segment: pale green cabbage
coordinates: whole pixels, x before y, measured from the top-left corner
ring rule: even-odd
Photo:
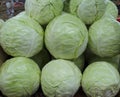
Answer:
[[[115,97],[115,96],[118,92],[120,88],[120,77],[119,73],[116,68],[115,68],[109,63],[103,61],[101,62],[95,62],[89,65],[88,66],[83,73],[82,82],[82,87],[84,91],[88,97]]]
[[[82,75],[79,69],[73,62],[61,59],[56,59],[58,60],[53,60],[51,61],[43,67],[42,71],[41,80],[41,86],[44,93],[47,97],[73,97],[75,93],[76,93],[80,86]]]
[[[29,17],[27,16],[26,16],[25,12],[23,12],[21,13],[16,16],[12,18],[7,20],[4,24],[1,30],[0,31],[0,43],[5,52],[9,55],[14,56],[22,56],[29,57],[33,56],[38,53],[38,52],[42,50],[43,44],[43,35],[44,35],[42,27],[35,21]]]
[[[78,18],[70,14],[67,14],[65,13],[60,16],[56,17],[54,20],[49,23],[46,29],[45,34],[45,44],[47,48],[51,54],[52,55],[56,58],[71,59],[77,58],[78,56],[82,55],[82,54],[85,50],[87,45],[88,39],[88,32],[86,27],[84,23]]]
[[[49,22],[55,17],[61,14],[63,9],[63,1],[61,0],[26,0],[25,5],[25,10],[27,14],[28,15],[32,18],[36,20],[38,22],[43,25],[43,24],[47,24]]]
[[[107,2],[107,6],[104,14],[103,17],[107,17],[111,16],[115,18],[115,20],[118,16],[118,11],[117,7],[112,1],[108,0]]]
[[[8,60],[4,63],[3,64],[0,69],[0,89],[2,93],[8,97],[29,97],[37,91],[39,87],[40,83],[41,72],[37,64],[32,60],[28,58],[24,57],[15,57],[17,58],[12,58]]]
[[[91,24],[102,17],[105,12],[106,7],[107,3],[106,0],[70,0],[70,6],[69,4],[70,13],[71,13],[77,16],[86,24]]]
[[[97,21],[90,27],[89,32],[89,39],[88,46],[91,51],[95,54],[101,57],[112,57],[116,55],[120,54],[120,23],[115,20],[116,19],[110,18],[103,18]]]

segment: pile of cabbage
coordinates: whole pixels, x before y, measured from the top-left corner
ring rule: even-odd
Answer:
[[[17,15],[5,21],[0,20],[0,90],[4,96],[9,97],[30,97],[36,93],[40,87],[46,97],[74,97],[78,90],[82,88],[85,94],[89,97],[115,97],[120,90],[120,33],[120,23],[116,19],[118,15],[118,10],[116,6],[112,1],[108,0],[26,0],[25,5],[25,10]]]

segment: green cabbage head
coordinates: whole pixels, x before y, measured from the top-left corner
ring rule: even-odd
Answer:
[[[120,88],[120,76],[118,70],[109,63],[103,61],[101,62],[95,62],[89,65],[88,66],[83,73],[82,82],[82,87],[84,91],[88,97],[115,97],[118,92]]]
[[[52,55],[56,58],[68,59],[72,59],[76,58],[82,54],[85,50],[87,45],[88,39],[88,32],[86,27],[84,23],[78,18],[70,14],[65,13],[53,19],[47,26],[45,33],[45,44],[47,48],[51,54]]]
[[[43,24],[47,24],[49,22],[55,17],[61,14],[63,9],[63,0],[26,0],[25,5],[25,10],[27,14],[28,15],[32,18],[36,20],[38,22],[43,25]]]
[[[43,33],[44,35],[42,27],[35,21],[26,15],[25,12],[23,12],[14,17],[6,21],[0,31],[0,43],[5,52],[9,55],[14,56],[22,56],[29,57],[33,56],[38,53],[38,52],[42,50],[43,44]]]
[[[86,24],[91,24],[102,17],[105,12],[106,7],[107,3],[106,0],[70,0],[70,6],[69,4],[70,13],[71,13],[77,16]]]
[[[104,18],[106,16],[107,17],[111,16],[115,18],[115,20],[118,16],[118,11],[117,7],[112,1],[108,0],[107,2],[107,6],[105,12],[103,16]]]
[[[53,60],[48,63],[43,67],[42,72],[41,79],[41,83],[42,89],[44,93],[47,97],[73,97],[75,93],[76,93],[80,86],[82,75],[79,69],[73,62],[61,59],[56,59],[58,60]]]
[[[28,58],[24,57],[15,57],[17,58],[12,58],[8,60],[4,63],[3,64],[0,69],[0,89],[2,93],[8,97],[29,97],[33,94],[38,90],[40,84],[40,80],[41,72],[37,64],[32,60]]]
[[[103,18],[97,21],[90,27],[89,32],[89,39],[88,46],[91,51],[95,54],[101,57],[112,57],[117,55],[120,54],[120,23],[118,22],[113,18],[109,18],[105,17],[107,18]]]

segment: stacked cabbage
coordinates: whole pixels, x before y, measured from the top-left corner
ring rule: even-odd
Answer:
[[[17,58],[12,58],[8,60],[4,63],[3,64],[0,70],[0,89],[2,92],[4,94],[9,97],[15,97],[13,96],[20,97],[24,97],[29,96],[36,92],[38,88],[40,83],[40,79],[41,73],[39,68],[37,64],[32,60],[28,58],[24,57],[15,57]]]
[[[63,14],[62,15],[57,17],[48,24],[45,32],[45,43],[47,48],[51,54],[52,55],[56,58],[68,59],[72,59],[76,58],[82,54],[85,50],[87,45],[88,39],[88,33],[87,29],[85,25],[81,20],[74,16],[70,14],[65,13]]]
[[[30,97],[35,94],[40,87],[46,97],[73,97],[81,86],[86,95],[89,97],[115,97],[120,89],[120,77],[119,73],[120,67],[120,23],[116,21],[118,14],[118,10],[116,6],[112,1],[108,0],[26,0],[25,5],[25,11],[11,18],[4,22],[0,19],[0,44],[2,48],[0,50],[0,61],[3,60],[0,64],[0,90],[5,96],[10,97]],[[3,52],[7,57],[3,58]]]
[[[82,83],[83,90],[84,90],[88,97],[115,97],[115,96],[118,92],[120,88],[120,77],[119,73],[116,68],[115,68],[109,63],[102,61],[100,62],[95,62],[89,65],[85,70],[83,74]]]
[[[19,56],[30,57],[36,54],[40,51],[42,50],[43,44],[43,30],[42,28],[37,22],[26,15],[25,12],[23,12],[18,15],[6,21],[0,31],[0,43],[2,47],[8,55],[15,56]]]

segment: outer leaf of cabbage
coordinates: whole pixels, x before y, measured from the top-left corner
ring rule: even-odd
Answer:
[[[71,13],[76,15],[86,24],[91,24],[102,17],[105,12],[107,2],[105,1],[107,0],[71,0],[70,3],[70,11]]]
[[[120,88],[120,77],[119,73],[116,68],[115,68],[109,63],[102,61],[104,62],[95,62],[89,65],[88,66],[83,73],[82,82],[82,87],[84,91],[87,95],[89,97],[115,97],[115,96],[118,92]]]
[[[91,49],[92,52],[97,55],[101,57],[112,57],[119,54],[120,52],[120,23],[115,20],[116,19],[110,18],[103,18],[97,21],[90,27],[89,32],[89,40],[88,45],[90,50]]]
[[[43,45],[43,33],[44,35],[42,27],[35,21],[29,17],[23,12],[14,17],[6,21],[3,26],[1,30],[0,31],[0,42],[2,47],[7,54],[13,56],[21,56],[30,57],[36,54],[42,49]]]
[[[41,73],[39,68],[37,64],[32,60],[28,58],[22,57],[15,57],[17,58],[13,58],[8,60],[4,63],[3,64],[1,68],[0,69],[0,89],[3,94],[9,97],[28,97],[36,92],[39,87],[40,83],[40,79]]]
[[[57,59],[57,60],[50,61],[49,63],[44,66],[46,67],[43,67],[42,72],[41,79],[41,83],[42,89],[44,93],[47,97],[73,97],[74,95],[77,91],[79,89],[82,76],[82,75],[79,69],[73,62],[61,59]]]
[[[81,55],[84,51],[87,45],[88,39],[88,32],[86,27],[84,23],[78,18],[70,14],[63,13],[65,14],[62,15],[57,17],[52,21],[49,23],[46,29],[45,34],[45,43],[47,48],[51,54],[52,55],[56,58],[71,59],[76,58]]]
[[[107,5],[105,12],[103,16],[104,18],[106,16],[107,17],[111,16],[115,18],[116,19],[118,15],[118,10],[116,6],[112,1],[108,0]]]
[[[25,5],[25,10],[27,14],[28,15],[37,21],[41,24],[44,25],[42,24],[46,24],[50,21],[55,17],[61,14],[63,9],[63,1],[61,0],[26,0]]]

